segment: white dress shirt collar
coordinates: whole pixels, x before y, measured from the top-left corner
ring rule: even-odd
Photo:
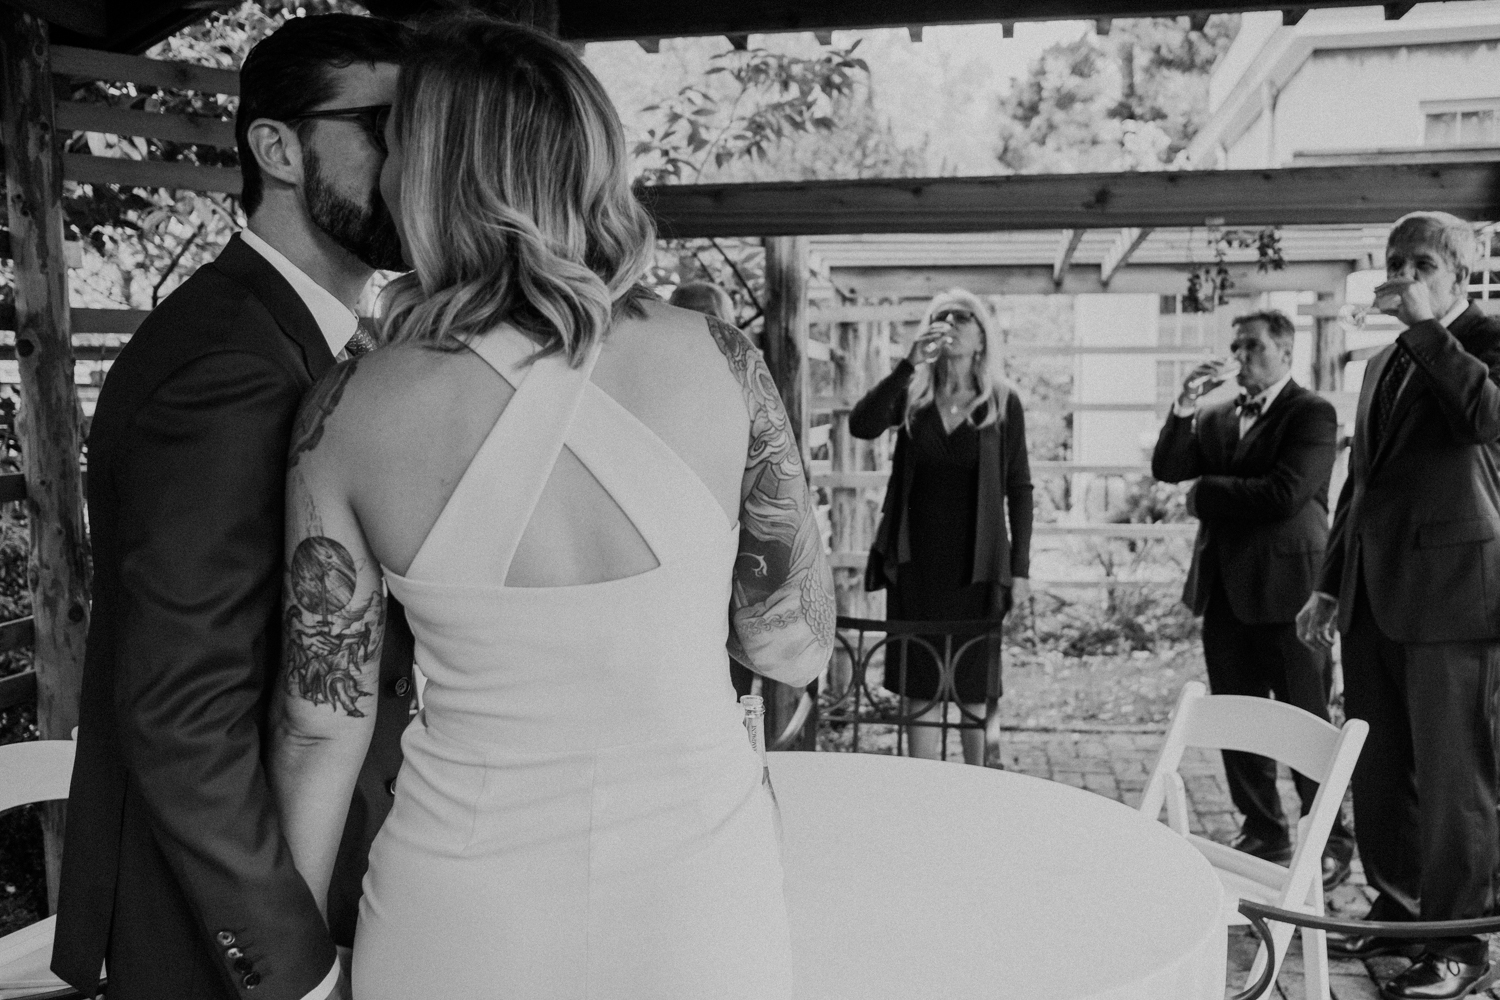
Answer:
[[[1255,397],[1261,402],[1261,414],[1265,413],[1292,378],[1290,370],[1276,382]]]
[[[1443,327],[1449,328],[1454,321],[1467,310],[1470,302],[1467,296],[1463,296],[1446,314],[1441,317],[1439,321]]]
[[[291,285],[311,313],[327,343],[331,353],[337,358],[357,329],[358,319],[356,314],[263,239],[247,228],[239,232],[245,243],[265,258]]]
[[[1276,382],[1251,399],[1258,400],[1261,405],[1259,416],[1264,416],[1291,378],[1291,372],[1289,371]],[[1239,417],[1239,430],[1242,439],[1260,417],[1251,416],[1240,410]]]

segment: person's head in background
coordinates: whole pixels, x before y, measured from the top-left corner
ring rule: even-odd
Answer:
[[[399,65],[410,37],[409,29],[392,20],[348,14],[328,14],[293,19],[254,46],[240,70],[241,95],[235,126],[243,179],[241,202],[251,229],[317,280],[320,266],[355,283],[372,270],[404,268],[394,222],[377,186],[386,152],[382,128],[394,95]]]
[[[909,427],[917,411],[933,403],[942,380],[951,374],[973,389],[975,396],[974,413],[977,417],[976,426],[984,427],[1004,420],[1006,405],[1011,389],[1004,375],[997,325],[987,304],[976,295],[964,289],[955,288],[934,296],[919,327],[922,334],[943,330],[948,337],[934,363],[920,365],[914,374],[908,390],[906,422]]]
[[[1249,396],[1257,396],[1278,382],[1290,370],[1295,336],[1294,324],[1287,315],[1277,310],[1263,310],[1238,317],[1233,320],[1234,337],[1230,346],[1231,352],[1240,365],[1236,380]]]
[[[674,290],[669,299],[670,305],[699,312],[719,319],[724,322],[733,324],[735,319],[732,299],[724,289],[714,283],[702,281],[682,283]]]

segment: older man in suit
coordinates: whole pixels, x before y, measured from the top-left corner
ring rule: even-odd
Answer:
[[[1342,636],[1346,710],[1369,723],[1370,733],[1352,780],[1359,849],[1369,884],[1379,892],[1368,917],[1376,921],[1440,920],[1488,916],[1494,912],[1500,847],[1500,744],[1496,731],[1500,675],[1500,324],[1467,300],[1468,277],[1478,250],[1470,224],[1444,213],[1413,213],[1396,222],[1386,249],[1387,281],[1376,289],[1376,306],[1407,325],[1395,343],[1371,360],[1363,381],[1347,481],[1341,493],[1320,584],[1299,617],[1299,631],[1312,646],[1329,647],[1335,623]],[[1399,951],[1417,955],[1415,963],[1383,987],[1389,1000],[1451,1000],[1485,987],[1492,978],[1485,940],[1471,936],[1418,943],[1375,936],[1331,940],[1330,951],[1360,957]]]
[[[374,268],[402,266],[393,223],[376,190],[385,152],[380,124],[392,98],[406,31],[394,22],[336,13],[292,20],[254,48],[242,70],[237,124],[248,227],[156,309],[124,349],[103,387],[90,434],[89,508],[94,560],[93,599],[52,966],[62,978],[92,996],[106,961],[110,1000],[323,1000],[341,989],[336,944],[350,944],[370,841],[388,812],[411,695],[412,638],[399,605],[392,603],[379,690],[363,706],[376,714],[376,732],[350,810],[328,899],[314,899],[290,855],[263,762],[268,704],[278,671],[287,455],[303,392],[359,342],[354,305]]]
[[[1197,479],[1187,499],[1200,524],[1183,601],[1203,618],[1203,645],[1211,689],[1216,694],[1271,696],[1328,720],[1329,659],[1298,642],[1294,619],[1316,581],[1328,533],[1328,485],[1336,447],[1337,419],[1333,406],[1290,378],[1294,327],[1283,313],[1266,310],[1237,318],[1232,346],[1242,391],[1237,399],[1197,410],[1198,398],[1223,381],[1223,367],[1210,361],[1191,372],[1158,440],[1152,459],[1153,476],[1168,483]],[[1244,819],[1235,848],[1285,865],[1294,848],[1277,789],[1276,762],[1258,755],[1224,750],[1223,757],[1231,797]],[[1347,878],[1354,841],[1340,819],[1332,831],[1323,860],[1324,886],[1332,887]],[[1304,816],[1312,806],[1318,784],[1293,773]]]

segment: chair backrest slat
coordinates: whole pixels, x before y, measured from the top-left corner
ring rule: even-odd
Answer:
[[[0,745],[0,812],[17,806],[68,798],[75,747],[72,740],[43,740]]]
[[[1315,782],[1325,782],[1340,739],[1340,730],[1306,711],[1287,704],[1257,697],[1220,695],[1200,698],[1187,702],[1187,717],[1181,724],[1186,745],[1204,748],[1250,752],[1277,759]]]

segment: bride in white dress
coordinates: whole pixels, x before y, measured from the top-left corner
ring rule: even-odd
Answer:
[[[833,585],[788,419],[759,355],[734,327],[663,304],[636,286],[653,252],[654,229],[630,191],[622,129],[601,87],[567,47],[527,29],[467,16],[429,27],[402,73],[381,184],[413,271],[387,290],[384,348],[336,368],[306,400],[289,460],[285,653],[271,765],[291,852],[317,898],[324,899],[351,792],[373,725],[385,585],[405,604],[426,684],[424,709],[408,726],[393,808],[372,849],[352,961],[355,998],[783,998],[791,996],[790,947],[771,809],[729,680],[730,655],[765,675],[800,686],[819,674],[832,649]]]

